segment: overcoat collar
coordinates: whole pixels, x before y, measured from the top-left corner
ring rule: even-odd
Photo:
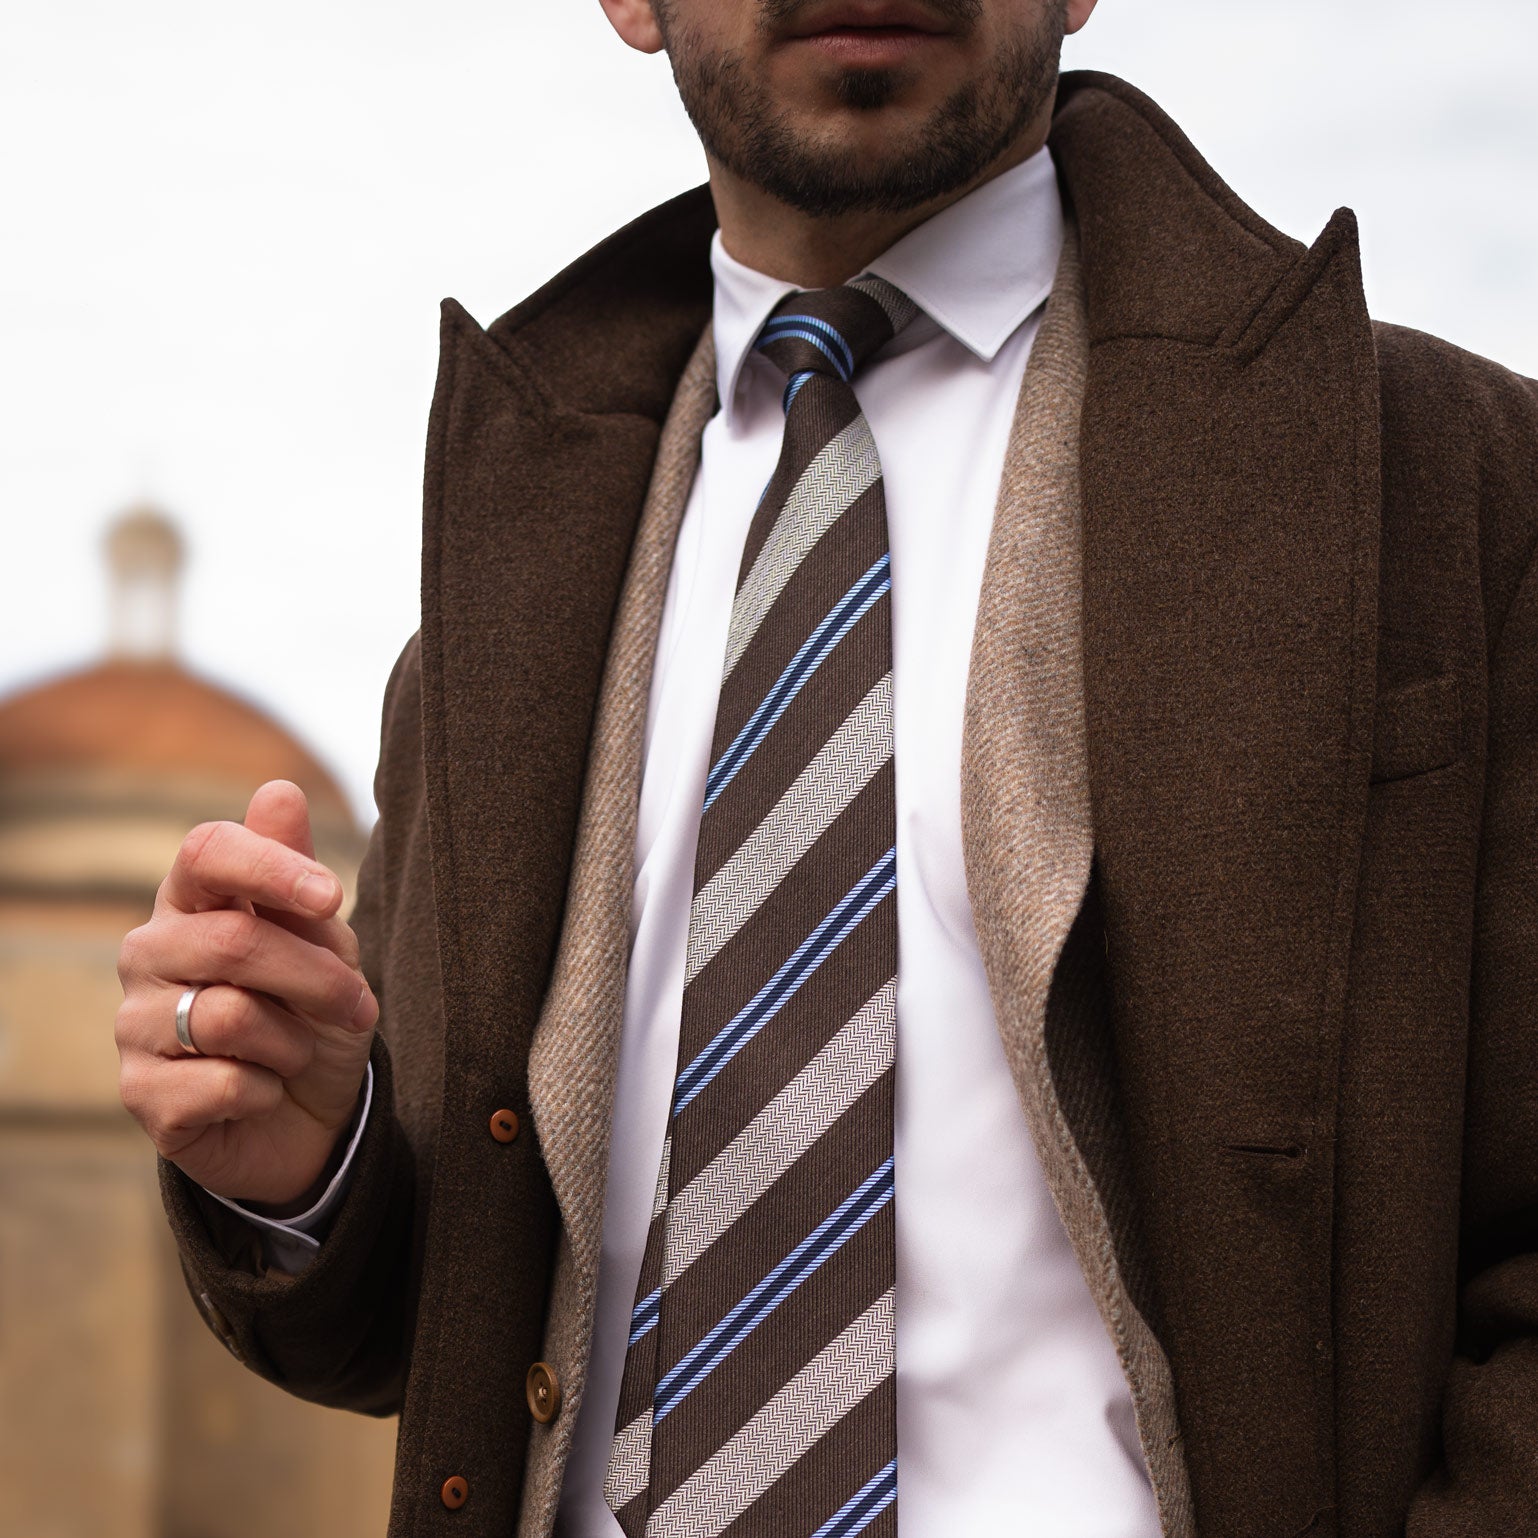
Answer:
[[[1051,143],[1082,239],[1091,352],[1081,437],[1085,710],[1096,862],[1104,905],[1122,1095],[1202,1529],[1242,1535],[1299,1533],[1329,1503],[1331,1487],[1330,1265],[1333,1092],[1371,741],[1378,492],[1376,371],[1350,215],[1338,215],[1309,252],[1272,229],[1229,192],[1152,102],[1110,76],[1066,76]],[[556,950],[589,737],[609,632],[660,430],[680,372],[709,315],[710,200],[699,188],[630,225],[485,331],[450,300],[429,439],[423,574],[424,747],[447,1022],[445,1116],[470,1124],[488,1075],[502,1086],[526,1054]]]

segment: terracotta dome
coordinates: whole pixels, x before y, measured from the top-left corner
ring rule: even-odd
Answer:
[[[189,777],[252,785],[276,778],[292,780],[304,789],[314,811],[344,818],[351,816],[345,796],[332,775],[282,727],[255,706],[193,675],[174,662],[114,659],[30,689],[0,704],[0,774],[106,770],[118,775]]]
[[[0,701],[0,894],[26,892],[56,900],[62,894],[113,893],[142,899],[156,890],[190,827],[207,820],[243,818],[252,791],[270,779],[296,782],[306,793],[316,856],[351,886],[366,839],[334,777],[296,738],[257,706],[187,670],[175,658],[176,589],[184,548],[171,521],[153,508],[140,507],[116,521],[106,539],[112,574],[111,648],[107,659]]]

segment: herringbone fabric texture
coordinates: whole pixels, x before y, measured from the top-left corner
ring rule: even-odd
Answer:
[[[868,276],[837,289],[792,294],[768,320],[756,346],[785,373],[786,428],[780,460],[750,527],[732,614],[697,853],[674,1100],[632,1323],[605,1494],[628,1538],[836,1538],[896,1535],[896,1455],[893,1327],[893,1087],[897,942],[889,556],[879,457],[851,385],[859,366],[917,312],[893,286]]]

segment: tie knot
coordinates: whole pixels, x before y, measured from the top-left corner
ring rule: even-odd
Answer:
[[[836,288],[796,291],[777,304],[754,345],[789,377],[792,386],[809,374],[825,374],[849,383],[866,360],[917,315],[917,307],[899,288],[869,273]]]

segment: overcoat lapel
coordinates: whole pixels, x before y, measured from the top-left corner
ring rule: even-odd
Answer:
[[[420,1294],[450,1301],[418,1319],[415,1349],[431,1367],[412,1376],[413,1416],[439,1424],[436,1402],[484,1373],[483,1353],[500,1334],[480,1321],[543,1317],[557,1216],[533,1131],[507,1151],[515,1177],[499,1176],[499,1201],[483,1201],[488,1117],[503,1106],[531,1123],[525,1065],[559,937],[593,716],[616,608],[664,418],[681,372],[709,317],[709,197],[697,191],[642,217],[485,332],[452,300],[444,305],[440,369],[429,427],[425,491],[422,609],[422,742],[443,1001],[443,1087]],[[531,1421],[516,1390],[485,1404],[482,1434],[502,1454],[480,1479],[482,1502],[514,1501]],[[425,1445],[418,1479],[433,1490],[446,1449]],[[527,1359],[502,1365],[520,1383]],[[486,1256],[514,1257],[489,1270]]]
[[[618,598],[654,462],[662,420],[709,315],[709,200],[698,190],[637,220],[485,332],[452,300],[444,305],[442,358],[429,431],[422,597],[424,753],[444,984],[448,1094],[479,1081],[507,1086],[527,1051],[555,952],[595,707]]]
[[[1379,454],[1375,359],[1350,215],[1338,215],[1309,252],[1271,230],[1227,191],[1157,108],[1116,80],[1076,77],[1056,121],[1053,144],[1083,239],[1091,350],[1082,424],[1084,684],[1091,800],[1123,1105],[1201,1531],[1256,1538],[1323,1530],[1333,1498],[1331,1287],[1334,1095],[1359,845],[1365,817],[1373,719]]]

